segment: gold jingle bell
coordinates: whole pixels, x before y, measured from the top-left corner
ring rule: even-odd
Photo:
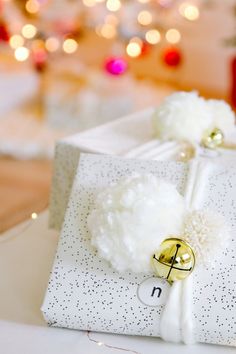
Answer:
[[[167,279],[169,283],[171,283],[177,280],[183,280],[193,271],[195,263],[195,256],[193,251],[189,244],[182,240],[177,238],[168,238],[162,242],[159,248],[155,253],[152,258],[152,264],[155,272],[157,276],[163,278]]]
[[[218,147],[222,146],[224,142],[224,135],[222,131],[218,128],[216,128],[213,130],[207,135],[203,138],[202,143],[203,146],[210,149],[215,149]]]
[[[177,161],[183,162],[187,162],[193,158],[195,157],[196,153],[195,148],[190,144],[186,142],[185,141],[182,145],[182,148],[178,156],[177,157]]]

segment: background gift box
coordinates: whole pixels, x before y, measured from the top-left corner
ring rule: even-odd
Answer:
[[[51,195],[50,208],[50,226],[56,229],[60,229],[64,220],[64,216],[73,181],[78,164],[81,152],[90,152],[103,154],[118,155],[137,158],[155,160],[178,160],[181,156],[184,147],[181,143],[175,142],[170,142],[162,143],[154,138],[154,132],[152,124],[152,115],[154,111],[154,106],[145,110],[140,111],[114,121],[60,140],[56,145],[54,165],[54,172]],[[214,157],[219,159],[234,158],[236,155],[236,151],[219,149],[218,151],[202,150],[202,154],[206,157]],[[232,137],[232,141],[235,141],[235,137]]]
[[[122,275],[113,270],[109,264],[98,257],[95,250],[91,245],[90,236],[87,225],[87,216],[91,210],[96,193],[111,183],[117,181],[123,176],[127,176],[134,172],[143,173],[151,173],[158,177],[175,184],[180,194],[184,193],[189,168],[187,164],[172,162],[129,159],[105,155],[82,154],[75,176],[50,280],[42,309],[45,318],[49,325],[77,329],[110,332],[137,335],[160,336],[159,325],[161,313],[166,300],[169,288],[168,283],[155,277],[151,274],[146,275],[129,272]],[[208,268],[204,268],[200,264],[193,274],[193,313],[195,325],[195,337],[196,341],[236,346],[235,297],[234,291],[236,282],[235,261],[236,242],[235,237],[235,209],[236,187],[234,183],[236,170],[232,163],[228,162],[223,164],[216,164],[205,180],[203,198],[200,202],[199,208],[208,208],[225,216],[231,231],[230,245],[222,251],[221,256]],[[153,289],[158,287],[162,290],[152,296]]]

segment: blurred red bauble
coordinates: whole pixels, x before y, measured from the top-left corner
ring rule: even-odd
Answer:
[[[109,57],[105,62],[105,66],[104,64],[105,69],[108,73],[112,75],[117,76],[121,75],[125,73],[128,67],[128,65],[125,59],[121,57]]]
[[[61,20],[58,20],[53,22],[53,27],[56,33],[60,35],[61,36],[65,36],[70,35],[74,33],[76,29],[76,27],[73,21],[69,19],[65,19]]]
[[[0,42],[8,42],[10,37],[7,27],[4,23],[0,22]]]
[[[37,49],[32,53],[34,68],[35,66],[36,71],[41,72],[45,70],[46,69],[48,56],[46,51],[43,49]]]
[[[233,57],[231,63],[231,103],[234,109],[236,109],[236,57]]]
[[[163,60],[166,65],[170,67],[177,67],[181,64],[182,60],[182,55],[181,51],[177,48],[172,48],[174,47],[170,48],[165,49],[165,50],[163,54]]]
[[[143,42],[142,45],[141,49],[141,53],[139,57],[144,57],[150,54],[152,48],[151,45],[150,46],[147,42]]]

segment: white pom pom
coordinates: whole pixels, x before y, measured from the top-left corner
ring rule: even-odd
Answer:
[[[197,92],[176,92],[166,98],[162,104],[157,108],[153,116],[153,122],[157,137],[161,139],[168,140],[174,139],[175,140],[184,140],[193,143],[200,143],[206,131],[214,127],[213,120],[213,116],[209,110],[206,100],[198,96]]]
[[[208,107],[212,116],[214,123],[214,128],[218,128],[223,132],[225,137],[230,136],[230,135],[235,128],[235,115],[233,111],[229,105],[224,101],[222,100],[218,100],[212,99],[207,101]]]
[[[110,262],[114,269],[120,272],[123,272],[128,270],[140,273],[147,273],[152,271],[150,259],[152,255],[159,246],[162,240],[172,235],[178,235],[181,229],[184,212],[184,200],[173,185],[157,178],[152,174],[140,175],[135,175],[121,179],[119,183],[115,184],[98,194],[95,203],[95,208],[88,217],[88,226],[91,233],[91,244],[97,248],[99,256]]]
[[[197,264],[204,264],[206,265],[211,263],[223,249],[225,249],[229,239],[229,233],[224,218],[220,215],[208,210],[196,210],[187,214],[184,221],[184,227],[183,236],[185,240],[190,244],[194,251],[197,259]]]

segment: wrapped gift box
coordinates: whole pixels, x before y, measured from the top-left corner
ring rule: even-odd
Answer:
[[[50,206],[50,227],[60,229],[64,219],[65,210],[67,205],[71,188],[81,152],[92,152],[104,154],[123,155],[134,148],[147,142],[152,139],[152,127],[150,118],[154,109],[151,108],[139,113],[135,113],[124,118],[111,122],[61,140],[56,144],[54,166],[54,173],[52,187]]]
[[[55,152],[54,171],[51,196],[50,209],[50,227],[57,229],[61,228],[73,181],[81,152],[90,152],[104,154],[118,155],[146,159],[175,160],[182,147],[181,144],[174,142],[166,143],[160,148],[161,142],[153,139],[153,130],[151,118],[154,111],[153,106],[143,111],[135,113],[106,124],[97,127],[61,140],[57,143]],[[236,151],[228,150],[214,151],[206,150],[201,152],[206,156],[226,159],[226,157],[232,158],[236,156]],[[236,141],[235,136],[231,139]]]
[[[117,181],[123,176],[129,176],[132,172],[145,173],[151,173],[158,177],[175,184],[180,193],[184,193],[188,172],[188,164],[163,161],[151,161],[123,158],[105,155],[87,154],[81,154],[79,166],[76,171],[52,272],[47,292],[42,309],[45,319],[50,325],[77,329],[109,332],[136,335],[159,336],[159,325],[160,317],[168,292],[168,283],[152,276],[128,272],[122,275],[113,270],[107,262],[99,258],[90,241],[90,236],[87,226],[87,215],[91,210],[96,193],[111,183]],[[195,337],[196,341],[236,346],[236,307],[235,292],[236,276],[235,267],[236,241],[235,237],[236,225],[236,187],[235,183],[236,169],[231,161],[215,165],[204,184],[203,199],[200,203],[199,208],[208,208],[225,216],[231,231],[230,245],[222,251],[221,255],[208,269],[200,265],[193,273],[193,313],[195,324]],[[157,282],[162,291],[161,296],[151,297],[152,291]]]

